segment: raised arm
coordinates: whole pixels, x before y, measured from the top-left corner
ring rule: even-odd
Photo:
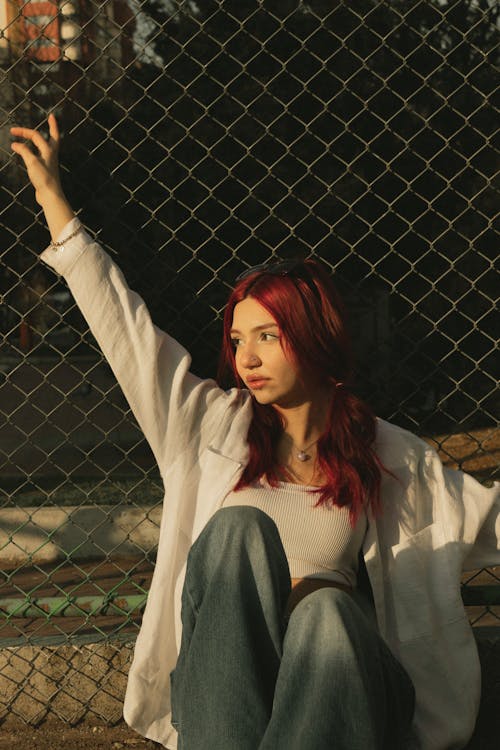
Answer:
[[[37,130],[19,127],[11,127],[11,133],[14,137],[26,140],[33,144],[38,153],[34,152],[27,143],[14,142],[11,146],[12,150],[21,156],[25,164],[29,178],[34,187],[36,200],[43,209],[52,239],[56,241],[62,230],[75,215],[68,202],[63,192],[60,180],[58,158],[60,138],[58,125],[54,115],[50,114],[48,119],[49,129],[49,138],[48,142]]]
[[[112,260],[81,227],[62,191],[58,169],[59,130],[52,114],[49,118],[50,138],[47,142],[37,131],[18,127],[12,128],[12,135],[30,141],[37,153],[27,143],[14,143],[12,147],[23,159],[36,193],[36,200],[44,209],[53,243],[42,255],[42,259],[64,277],[91,330],[113,370],[139,424],[152,448],[160,468],[173,461],[192,439],[196,438],[200,452],[221,424],[231,399],[211,381],[201,380],[189,372],[190,356],[181,345],[153,324],[146,306],[142,299],[128,287],[121,271]]]

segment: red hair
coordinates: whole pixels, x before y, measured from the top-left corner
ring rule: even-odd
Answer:
[[[343,304],[328,273],[314,260],[296,262],[288,272],[262,269],[249,274],[237,283],[230,296],[224,314],[223,343],[219,368],[219,383],[229,371],[239,389],[244,385],[237,373],[230,333],[235,305],[247,297],[252,297],[269,312],[277,322],[286,351],[300,372],[305,371],[313,375],[321,382],[331,386],[332,396],[326,429],[317,441],[317,462],[327,481],[316,491],[319,495],[317,505],[330,504],[349,507],[353,526],[362,510],[368,506],[376,513],[380,507],[381,464],[373,449],[376,432],[376,419],[370,407],[352,392],[353,360]],[[275,448],[284,428],[281,416],[271,405],[262,405],[252,398],[253,414],[247,438],[250,451],[249,460],[235,489],[239,490],[264,475],[273,487],[279,480],[279,467],[277,463]]]

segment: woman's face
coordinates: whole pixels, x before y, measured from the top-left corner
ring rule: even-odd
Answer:
[[[234,307],[231,337],[235,350],[236,367],[238,374],[260,404],[274,404],[283,408],[296,406],[310,399],[307,384],[299,376],[295,366],[283,348],[280,331],[274,318],[253,297],[247,297]]]

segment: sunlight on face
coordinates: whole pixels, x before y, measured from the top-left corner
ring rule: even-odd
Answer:
[[[274,318],[253,297],[247,297],[234,307],[231,336],[235,350],[236,368],[240,377],[259,403],[280,406],[284,408],[293,406],[308,400],[307,388],[294,365],[284,352],[280,330]]]

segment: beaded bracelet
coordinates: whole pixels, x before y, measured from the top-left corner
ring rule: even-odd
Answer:
[[[74,238],[82,229],[82,225],[79,225],[76,230],[69,235],[61,241],[52,241],[49,246],[56,252],[64,245],[70,240]]]

